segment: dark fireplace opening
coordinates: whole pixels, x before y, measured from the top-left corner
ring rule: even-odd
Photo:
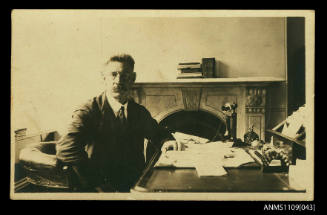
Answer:
[[[180,111],[170,115],[161,121],[159,124],[167,128],[172,132],[181,132],[209,139],[211,141],[215,141],[222,140],[226,129],[226,123],[214,115],[207,112],[201,111]]]

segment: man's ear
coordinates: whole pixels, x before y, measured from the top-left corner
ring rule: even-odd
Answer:
[[[134,83],[136,79],[136,72],[133,72],[132,75],[132,79]]]

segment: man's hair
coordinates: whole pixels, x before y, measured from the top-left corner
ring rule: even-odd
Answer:
[[[134,69],[134,66],[135,62],[132,56],[131,56],[127,54],[118,54],[120,55],[115,55],[111,57],[110,58],[106,63],[107,66],[110,62],[119,62],[127,64],[131,69]]]

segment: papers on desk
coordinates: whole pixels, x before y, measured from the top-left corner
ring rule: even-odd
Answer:
[[[204,138],[193,135],[183,133],[179,132],[174,132],[176,133],[172,133],[173,136],[176,140],[177,141],[187,144],[188,143],[203,144],[209,142],[209,139]]]
[[[154,166],[171,166],[183,168],[194,168],[198,163],[203,162],[215,162],[221,165],[221,160],[223,159],[225,154],[232,153],[231,151],[230,144],[221,142],[212,142],[204,144],[186,144],[186,149],[183,151],[168,151],[162,154],[157,162]]]
[[[192,143],[186,144],[186,149],[183,151],[168,151],[162,154],[159,159],[155,165],[155,167],[165,167],[188,168],[196,168],[197,172],[199,176],[219,176],[227,174],[223,167],[238,167],[244,164],[254,162],[253,158],[242,149],[240,148],[232,148],[232,143],[219,141],[215,142],[211,142],[200,144]]]
[[[196,161],[194,160],[198,157],[193,153],[188,152],[190,151],[167,151],[166,153],[162,153],[159,159],[155,165],[155,167],[167,167],[171,166],[174,167],[187,168],[191,168],[195,167],[195,165]]]
[[[227,174],[226,170],[222,167],[224,166],[220,166],[214,163],[210,163],[200,162],[195,165],[195,166],[197,173],[199,177],[210,176],[222,176]]]

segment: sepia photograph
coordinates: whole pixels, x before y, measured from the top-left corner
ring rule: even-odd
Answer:
[[[315,10],[131,10],[13,9],[11,15],[11,156],[10,199],[21,200],[183,200],[244,201],[314,201],[314,83]]]

